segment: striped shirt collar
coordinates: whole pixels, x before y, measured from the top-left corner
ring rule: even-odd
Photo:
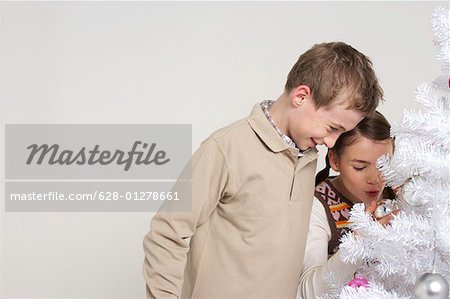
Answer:
[[[271,116],[270,117],[269,109],[273,104],[276,101],[270,100],[266,100],[261,102],[261,107],[266,117],[272,126],[285,143],[292,147],[293,147],[299,150],[298,157],[299,157],[303,156],[308,149],[304,151],[300,150],[298,147],[291,138],[281,131],[274,122]]]

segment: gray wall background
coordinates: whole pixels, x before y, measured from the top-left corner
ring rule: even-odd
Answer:
[[[430,17],[435,7],[448,6],[448,2],[403,2],[237,2],[219,3],[197,2],[149,2],[143,3],[99,2],[0,3],[1,141],[4,141],[4,123],[189,123],[193,125],[193,149],[214,130],[247,115],[256,101],[275,98],[282,93],[286,75],[300,54],[316,43],[335,40],[345,41],[371,57],[385,92],[386,101],[379,109],[392,122],[401,121],[402,109],[420,107],[414,101],[413,93],[419,83],[432,81],[441,71],[434,58],[438,50],[433,45]],[[143,298],[145,293],[141,269],[143,259],[142,238],[147,231],[153,213],[5,213],[3,207],[0,211],[1,271],[0,298]],[[4,182],[4,142],[0,142],[1,177]],[[0,198],[4,203],[4,184],[0,184]]]

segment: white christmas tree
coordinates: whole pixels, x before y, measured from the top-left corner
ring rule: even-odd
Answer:
[[[351,214],[352,229],[357,233],[347,235],[342,239],[341,248],[345,262],[353,263],[362,259],[366,261],[358,273],[368,282],[360,286],[334,286],[336,291],[321,298],[439,298],[448,298],[448,284],[450,280],[450,108],[449,104],[450,84],[450,42],[449,9],[437,8],[432,15],[432,24],[435,35],[435,42],[439,49],[437,60],[441,63],[443,72],[432,84],[422,83],[418,88],[416,94],[417,101],[423,104],[424,109],[420,111],[404,111],[402,122],[392,127],[392,134],[395,138],[395,153],[391,158],[383,157],[379,159],[379,167],[389,186],[400,187],[397,196],[397,203],[400,211],[387,226],[380,225],[371,215],[366,213],[363,204],[355,205]]]

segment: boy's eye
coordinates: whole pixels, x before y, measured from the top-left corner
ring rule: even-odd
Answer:
[[[365,169],[365,167],[363,166],[359,167],[353,166],[353,168],[357,171],[361,171]]]
[[[331,127],[330,125],[329,130],[330,131],[334,132],[339,131],[339,129],[335,127]]]

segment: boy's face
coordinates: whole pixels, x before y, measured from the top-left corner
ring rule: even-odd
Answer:
[[[324,107],[316,108],[310,95],[303,98],[301,104],[294,109],[289,118],[288,130],[288,134],[291,138],[302,151],[319,145],[326,145],[329,149],[333,147],[337,138],[343,133],[352,129],[363,119],[363,115],[359,111],[347,109],[347,104],[345,100],[345,96],[341,94],[329,105]]]

